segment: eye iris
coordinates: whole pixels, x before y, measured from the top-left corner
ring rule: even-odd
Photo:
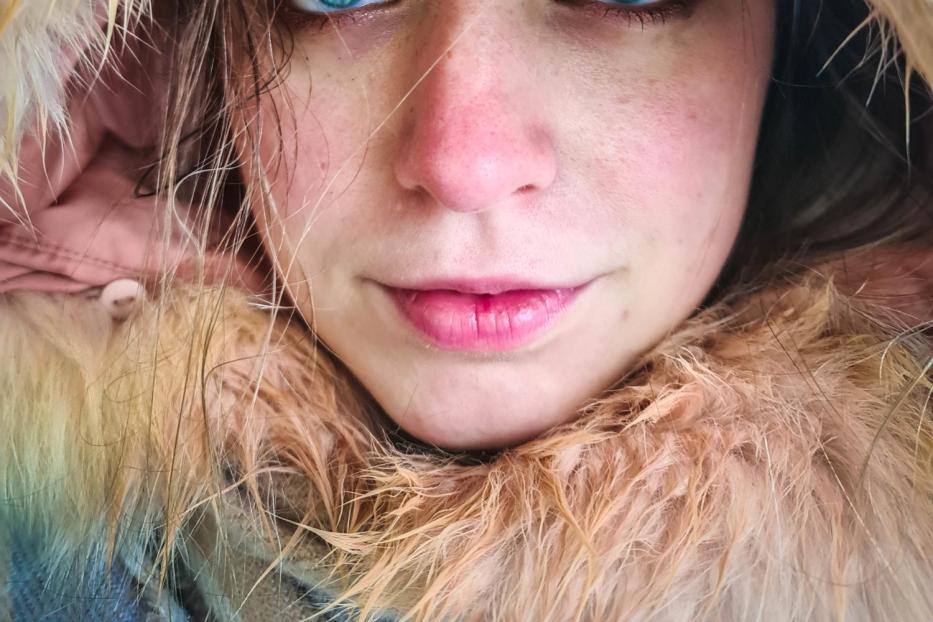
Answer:
[[[358,3],[359,0],[321,0],[322,4],[330,8],[339,8],[337,9],[349,8]]]

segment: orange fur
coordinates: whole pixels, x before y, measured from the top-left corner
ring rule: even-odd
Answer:
[[[20,511],[34,518],[67,511],[69,522],[45,526],[78,551],[81,536],[62,525],[100,524],[103,507],[117,553],[139,547],[147,525],[167,524],[166,554],[193,552],[195,533],[213,533],[207,557],[235,564],[239,550],[220,550],[232,542],[279,570],[312,582],[323,581],[360,604],[403,609],[414,619],[563,620],[831,619],[860,620],[926,620],[933,611],[928,585],[933,578],[933,440],[929,341],[916,332],[896,331],[897,317],[881,325],[882,312],[839,294],[819,276],[718,305],[690,321],[646,356],[636,372],[588,406],[576,421],[480,462],[388,442],[366,401],[299,326],[271,322],[238,292],[196,294],[180,289],[106,336],[109,347],[87,359],[102,336],[90,302],[76,302],[69,327],[51,321],[61,298],[24,294],[10,298],[4,310],[3,346],[18,341],[25,372],[3,372],[33,385],[20,404],[38,403],[35,392],[72,405],[77,420],[16,421],[11,440],[23,454],[58,452],[73,461],[55,470],[64,479],[43,482],[45,498]],[[41,376],[40,364],[79,372],[85,383],[61,384],[66,375]],[[38,471],[15,476],[36,485]],[[226,569],[206,566],[202,581]],[[72,447],[76,429],[88,444]],[[14,480],[7,460],[1,479]]]

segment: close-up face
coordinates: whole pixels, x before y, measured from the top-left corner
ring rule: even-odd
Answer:
[[[295,45],[280,85],[261,96],[262,153],[269,198],[256,217],[294,302],[320,339],[356,376],[396,423],[416,438],[448,448],[495,448],[526,440],[572,418],[577,410],[617,381],[643,353],[689,316],[709,292],[732,248],[745,211],[759,127],[773,59],[775,9],[773,0],[668,0],[650,1],[546,0],[291,0],[288,13]]]

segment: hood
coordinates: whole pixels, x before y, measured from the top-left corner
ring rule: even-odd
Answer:
[[[101,286],[121,277],[144,278],[165,270],[186,273],[203,267],[209,278],[213,274],[232,275],[236,284],[257,290],[264,280],[237,257],[221,257],[208,252],[205,266],[192,266],[195,255],[197,220],[185,205],[174,205],[172,210],[155,209],[154,199],[139,188],[138,180],[156,141],[156,123],[141,122],[162,96],[158,37],[151,25],[152,0],[13,0],[0,6],[0,147],[0,292],[19,289],[55,291],[79,291]],[[928,80],[933,74],[933,0],[871,0],[873,20],[863,26],[875,32],[880,65],[903,52],[908,75]],[[208,235],[209,248],[216,238]]]
[[[197,265],[200,225],[190,205],[159,206],[139,181],[154,155],[159,132],[156,116],[164,99],[163,66],[147,0],[15,0],[0,7],[0,62],[7,68],[0,77],[0,243],[0,292],[19,289],[72,292],[93,291],[123,276],[146,281],[168,271],[183,277],[201,267],[210,278],[225,275],[241,287],[257,289],[261,282],[238,257],[207,253],[205,265]],[[207,235],[208,247],[213,247],[226,223],[217,221]]]

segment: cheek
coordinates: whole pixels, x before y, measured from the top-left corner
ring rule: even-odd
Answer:
[[[672,24],[670,29],[650,40],[631,33],[627,38],[587,42],[578,46],[575,66],[588,72],[584,80],[570,73],[561,78],[588,85],[582,89],[564,89],[577,96],[560,98],[560,114],[575,121],[565,136],[567,158],[581,161],[593,201],[613,205],[614,213],[602,216],[617,219],[615,229],[647,239],[708,243],[722,232],[732,233],[745,208],[763,105],[773,57],[774,5],[767,0],[705,0],[690,21]],[[607,226],[605,219],[593,227]]]
[[[352,232],[358,227],[359,211],[346,206],[370,203],[374,198],[365,196],[368,185],[356,183],[368,156],[366,146],[370,128],[360,111],[354,90],[335,80],[316,80],[313,99],[307,91],[311,77],[297,68],[290,73],[286,86],[263,100],[261,111],[264,129],[259,147],[275,207],[274,220],[280,224],[292,247],[300,247],[300,264],[316,272],[327,264],[331,249],[348,244],[346,232]],[[339,108],[327,104],[335,101],[343,102]]]
[[[748,163],[754,151],[755,135],[736,136],[732,126],[720,115],[688,101],[645,108],[638,114],[626,105],[622,115],[629,120],[615,131],[606,132],[614,138],[598,143],[601,148],[588,159],[585,169],[591,172],[593,204],[607,206],[602,210],[590,210],[588,228],[594,236],[612,231],[637,274],[657,274],[668,266],[681,268],[702,252],[717,262],[723,260],[732,244],[745,209],[751,167]]]
[[[767,79],[767,64],[732,81],[708,72],[697,77],[677,76],[657,81],[633,95],[608,99],[600,114],[591,116],[592,128],[580,134],[587,137],[574,148],[590,153],[585,167],[593,173],[593,194],[614,207],[606,217],[615,219],[615,229],[635,238],[647,248],[662,246],[672,260],[680,247],[686,255],[701,250],[723,259],[731,246],[746,206]],[[593,225],[608,226],[605,221]]]

